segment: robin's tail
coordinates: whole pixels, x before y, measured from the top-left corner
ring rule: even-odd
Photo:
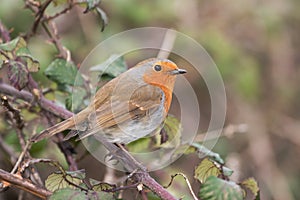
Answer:
[[[75,121],[73,117],[71,117],[43,131],[39,134],[34,135],[30,140],[33,142],[37,142],[43,139],[48,138],[67,129],[73,128],[75,125]]]

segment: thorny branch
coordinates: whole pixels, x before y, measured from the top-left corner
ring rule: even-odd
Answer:
[[[26,144],[25,134],[23,132],[24,122],[21,115],[19,110],[14,108],[8,101],[7,97],[5,96],[1,96],[1,102],[2,106],[6,108],[8,112],[12,113],[12,117],[13,125],[15,128],[18,138],[18,140],[21,146],[22,150],[22,152],[15,164],[13,169],[11,173],[15,173],[20,163],[23,159],[24,157],[31,158],[31,156],[28,150],[28,143]],[[33,181],[39,185],[42,185],[42,182],[40,177],[35,167],[33,165],[29,170],[31,176]]]
[[[57,135],[58,141],[58,145],[62,152],[64,154],[67,161],[70,165],[70,169],[77,170],[78,168],[75,160],[73,157],[73,153],[69,150],[72,148],[69,142],[63,141],[63,139],[62,135]],[[39,104],[43,102],[43,100],[47,100],[43,97],[41,90],[38,86],[37,82],[32,78],[31,74],[29,74],[28,78],[28,82],[27,86],[33,95],[34,98],[31,99],[30,103],[38,102]],[[17,132],[22,149],[24,150],[25,143],[25,138],[23,133],[22,132],[22,126],[21,128],[17,127]],[[15,118],[19,116],[19,115],[16,109],[15,111],[11,106],[7,108],[11,111],[13,111],[14,115]],[[51,1],[50,0],[41,6],[45,10],[48,5],[49,5]],[[21,117],[17,118],[17,125],[20,123],[21,119]],[[9,105],[7,101],[1,100],[5,103],[4,106],[9,106]],[[49,120],[50,125],[53,125],[55,122]],[[41,113],[43,114],[48,113],[48,110],[44,110],[45,111]],[[2,25],[3,29],[4,33],[5,32],[6,28]],[[29,157],[31,155],[27,154],[25,154]],[[50,118],[47,119],[51,119],[51,116]],[[42,181],[37,181],[40,182]]]
[[[153,179],[146,170],[145,167],[135,160],[133,158],[130,154],[120,149],[113,144],[107,142],[103,142],[103,145],[111,152],[112,152],[116,159],[118,159],[128,171],[133,171],[139,169],[134,175],[134,178],[159,196],[163,199],[176,199],[164,188]],[[59,106],[41,96],[40,103],[41,109],[48,110],[57,116],[65,119],[73,116],[73,113]],[[0,92],[8,95],[15,96],[26,101],[31,102],[33,98],[32,94],[28,92],[24,91],[19,91],[12,87],[4,83],[0,83]]]
[[[163,199],[172,200],[176,199],[171,194],[151,177],[144,166],[133,158],[127,151],[120,149],[113,144],[103,141],[103,145],[112,153],[116,159],[118,159],[129,172],[136,171],[133,177],[137,182],[147,187]],[[71,4],[65,9],[56,15],[48,17],[44,13],[46,9],[53,0],[48,0],[41,4],[33,4],[31,0],[25,0],[25,4],[36,16],[34,23],[30,32],[26,35],[26,39],[35,34],[40,23],[50,38],[62,57],[69,61],[71,60],[70,52],[63,46],[57,34],[56,24],[50,20],[66,12],[72,8]],[[29,80],[28,87],[32,93],[25,91],[19,91],[12,87],[4,83],[0,83],[0,93],[12,96],[16,98],[21,99],[30,103],[37,102],[44,112],[51,113],[61,118],[65,119],[73,116],[73,113],[59,106],[48,100],[42,95],[41,91],[37,86],[37,84],[30,75]],[[52,193],[37,186],[17,175],[6,172],[0,169],[0,180],[7,184],[12,185],[36,195],[44,199]],[[68,158],[73,159],[69,152],[62,148],[61,148],[68,161]],[[9,36],[5,39],[5,35],[0,27],[1,34],[4,39],[9,41]],[[59,138],[60,141],[63,138]],[[77,163],[73,160],[75,164]],[[75,169],[77,169],[76,165]]]
[[[35,34],[37,30],[39,24],[41,20],[44,15],[44,13],[46,9],[50,4],[52,1],[53,0],[48,0],[42,4],[39,9],[37,13],[36,12],[36,16],[32,29],[32,34]]]
[[[36,17],[34,23],[30,32],[26,34],[25,39],[29,39],[31,37],[35,34],[36,34],[38,26],[41,24],[44,30],[50,38],[50,40],[55,46],[59,53],[61,57],[69,61],[71,60],[71,56],[69,51],[64,47],[60,40],[58,35],[57,34],[57,29],[55,23],[50,20],[50,19],[54,19],[54,18],[59,16],[59,12],[58,14],[52,17],[48,17],[45,13],[45,11],[50,4],[53,0],[48,0],[41,5],[37,5],[33,4],[28,0],[25,0],[25,4],[27,8],[28,8],[33,12],[34,12]],[[68,8],[63,12],[60,14],[62,14],[70,10],[73,6],[73,2],[71,1]]]

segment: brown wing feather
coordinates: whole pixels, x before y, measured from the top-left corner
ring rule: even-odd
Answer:
[[[146,85],[141,87],[132,93],[130,99],[124,99],[120,96],[116,98],[113,98],[113,102],[107,101],[100,106],[93,115],[98,117],[95,126],[89,131],[85,132],[81,139],[86,137],[94,133],[98,129],[109,128],[121,123],[137,118],[141,117],[145,115],[152,109],[157,107],[161,104],[162,96],[162,91],[157,87],[150,85]]]

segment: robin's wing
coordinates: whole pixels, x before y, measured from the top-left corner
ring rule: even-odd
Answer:
[[[141,87],[136,90],[130,95],[121,95],[114,97],[110,97],[111,100],[106,102],[96,110],[97,121],[97,125],[103,128],[107,128],[123,122],[129,120],[135,119],[143,116],[147,114],[151,110],[161,105],[162,97],[162,91],[160,88],[150,85],[146,85]]]
[[[162,101],[162,96],[163,94],[161,89],[155,86],[149,85],[144,86],[140,87],[131,94],[129,99],[127,95],[120,95],[120,93],[114,96],[110,96],[95,112],[90,114],[90,121],[94,121],[92,126],[92,130],[85,132],[82,137],[84,138],[92,134],[97,130],[108,128],[112,127],[123,122],[140,118],[148,114],[153,109],[157,108],[161,105]]]

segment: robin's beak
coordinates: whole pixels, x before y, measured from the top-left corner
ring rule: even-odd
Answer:
[[[182,69],[176,69],[169,72],[173,75],[183,74],[187,72],[186,70]]]

